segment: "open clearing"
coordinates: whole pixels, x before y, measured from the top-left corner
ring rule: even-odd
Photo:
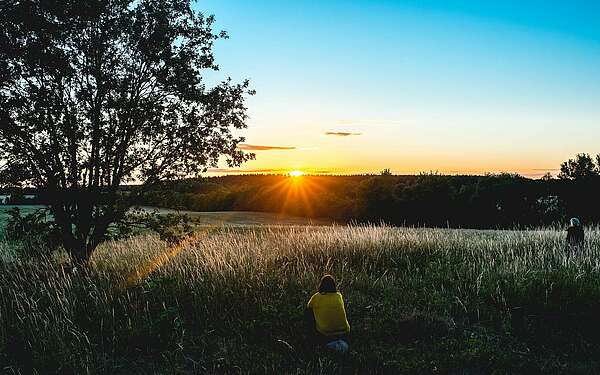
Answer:
[[[167,214],[174,213],[185,214],[200,220],[200,224],[213,225],[244,226],[269,225],[324,225],[332,223],[327,220],[312,219],[272,213],[261,212],[239,211],[202,212],[190,211],[183,211],[168,209],[143,206],[142,209],[147,212],[157,211],[161,214]],[[0,205],[0,226],[8,216],[7,212],[16,207],[20,209],[22,214],[28,214],[45,207],[40,205]]]
[[[317,219],[311,219],[281,214],[263,212],[241,211],[226,211],[210,212],[182,211],[144,206],[140,207],[145,211],[150,212],[155,210],[162,214],[178,213],[188,215],[193,218],[199,220],[200,225],[233,226],[234,227],[276,225],[326,225],[331,224],[331,220]]]
[[[176,213],[188,215],[196,220],[198,226],[218,226],[241,227],[254,226],[277,225],[330,225],[333,221],[322,219],[309,219],[301,217],[280,214],[261,212],[237,211],[204,212],[184,211],[142,206],[143,211],[148,212],[156,211],[161,214],[167,214]],[[38,205],[0,205],[0,235],[4,229],[4,223],[8,216],[7,212],[16,207],[20,209],[22,215],[28,214],[45,207]]]

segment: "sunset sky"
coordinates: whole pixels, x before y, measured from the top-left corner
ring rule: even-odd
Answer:
[[[234,170],[238,173],[301,170],[314,173],[375,173],[387,167],[397,174],[437,171],[447,173],[515,172],[534,177],[557,168],[561,162],[579,152],[599,153],[600,146],[600,3],[589,1],[387,1],[282,1],[204,0],[195,4],[204,14],[216,14],[217,28],[227,30],[231,39],[218,42],[215,49],[216,59],[221,68],[218,77],[231,76],[235,81],[249,78],[257,94],[249,100],[249,128],[242,133],[248,138],[242,148],[255,151],[257,159]],[[232,173],[223,166],[212,174]]]

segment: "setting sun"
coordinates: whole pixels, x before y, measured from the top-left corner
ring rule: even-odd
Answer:
[[[297,170],[293,170],[288,173],[289,176],[294,177],[299,177],[304,175],[305,173],[303,171]]]

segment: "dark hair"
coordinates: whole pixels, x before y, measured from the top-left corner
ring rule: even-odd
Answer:
[[[318,290],[319,293],[333,293],[337,292],[337,288],[336,283],[334,279],[331,275],[325,275],[321,278]]]

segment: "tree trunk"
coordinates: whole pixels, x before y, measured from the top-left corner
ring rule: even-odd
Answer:
[[[91,222],[92,218],[90,217],[83,219],[81,215],[81,211],[73,215],[68,212],[70,205],[61,198],[53,201],[50,205],[50,210],[54,217],[55,222],[59,229],[63,246],[70,256],[73,266],[80,267],[86,267],[90,257],[96,246],[88,246],[89,238],[89,234],[81,231],[81,223],[73,222],[76,220],[80,221]],[[85,212],[86,215],[91,215],[91,212]]]

